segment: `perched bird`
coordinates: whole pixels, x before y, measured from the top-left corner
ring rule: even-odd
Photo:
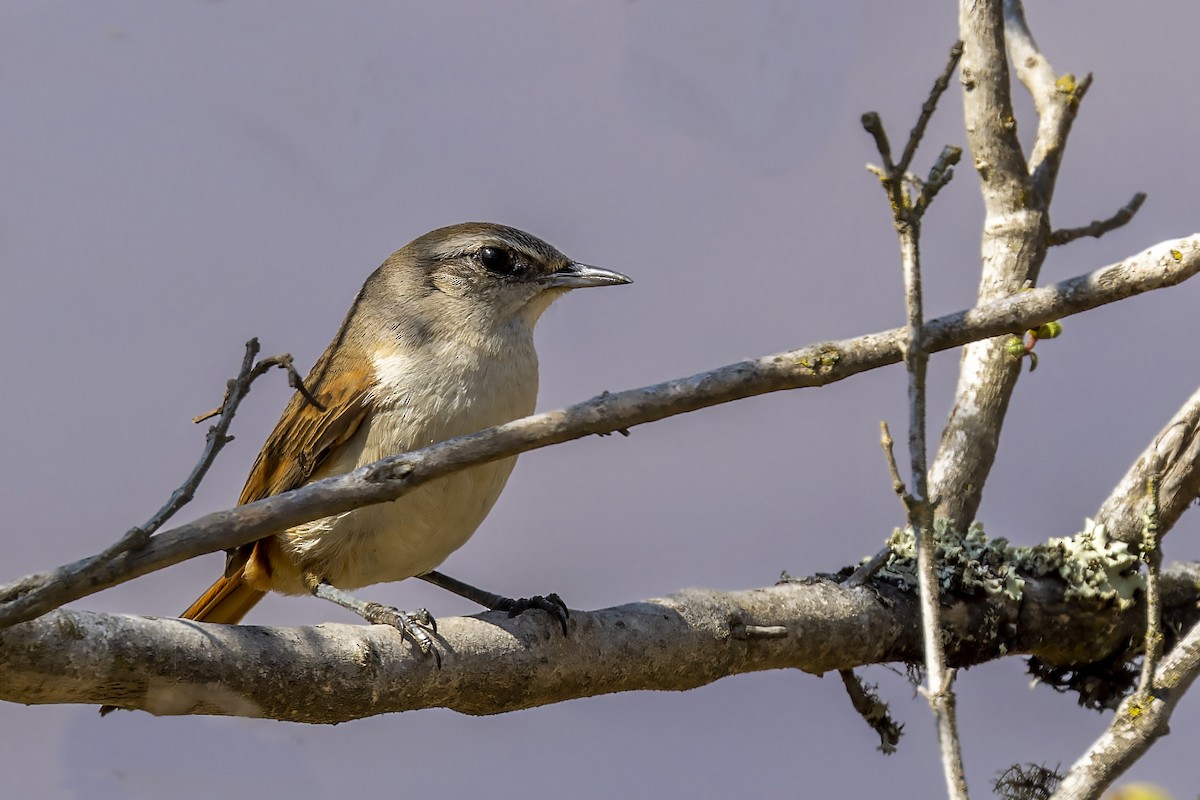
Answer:
[[[630,283],[625,275],[574,262],[544,241],[514,228],[488,223],[465,223],[428,232],[393,254],[367,279],[334,338],[309,374],[304,386],[320,406],[296,392],[257,458],[238,502],[245,504],[397,454],[528,415],[535,409],[539,364],[533,342],[533,326],[552,301],[570,289]],[[445,558],[468,540],[496,502],[516,461],[516,456],[468,468],[424,484],[400,498],[295,526],[230,552],[226,572],[181,616],[198,621],[236,623],[268,592],[317,595],[357,612],[367,620],[395,625],[429,653],[432,618],[424,611],[410,613],[359,600],[345,590],[418,576],[493,608],[516,612],[539,607],[558,615],[566,631],[566,606],[554,595],[515,601],[485,592],[433,571]]]

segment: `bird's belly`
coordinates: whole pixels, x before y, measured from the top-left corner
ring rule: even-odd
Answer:
[[[297,526],[275,537],[271,558],[273,589],[290,595],[309,592],[314,579],[348,590],[380,582],[400,580],[430,571],[468,540],[496,502],[517,460],[513,457],[467,468],[423,484],[395,501],[373,505]],[[498,424],[532,412],[536,390],[536,365],[530,370],[509,370],[519,390],[488,392],[496,381],[481,370],[465,370],[452,390],[440,385],[407,380],[405,390],[389,397],[313,479],[344,473],[387,456]]]
[[[400,580],[430,571],[468,540],[495,503],[517,459],[512,458],[481,465],[428,482],[395,501],[369,506],[295,527],[276,538],[278,546],[287,557],[273,578],[276,590],[290,595],[309,592],[303,577],[309,575],[339,588],[352,589],[381,582]]]

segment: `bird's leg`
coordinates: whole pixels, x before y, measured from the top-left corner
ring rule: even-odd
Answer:
[[[437,571],[431,571],[417,577],[490,609],[507,612],[511,616],[516,616],[530,609],[541,609],[553,615],[560,623],[564,636],[568,635],[569,610],[563,600],[555,593],[544,596],[517,599],[509,598],[480,589],[453,578]]]
[[[441,658],[429,633],[437,634],[436,621],[427,610],[422,608],[414,612],[403,611],[396,608],[369,601],[362,600],[323,581],[311,580],[308,582],[315,597],[330,601],[356,614],[369,623],[390,625],[412,639],[421,652],[426,655],[433,653],[437,660],[437,665],[441,667]]]

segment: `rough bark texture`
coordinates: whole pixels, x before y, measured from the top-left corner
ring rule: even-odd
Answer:
[[[729,593],[698,590],[595,612],[572,612],[569,638],[542,613],[528,613],[515,619],[496,612],[439,621],[440,669],[390,627],[331,624],[299,628],[212,625],[179,620],[62,610],[0,631],[0,699],[23,703],[117,704],[163,714],[203,713],[264,717],[312,723],[333,723],[381,713],[442,706],[469,714],[491,714],[589,696],[631,690],[687,690],[725,676],[768,669],[795,668],[814,674],[873,663],[922,660],[916,597],[889,584],[853,590],[823,579]],[[1047,663],[1078,665],[1123,651],[1145,624],[1140,610],[1065,601],[1059,580],[1030,581],[1021,602],[999,595],[943,599],[948,661],[958,667],[1017,653],[1034,654]],[[1174,566],[1164,580],[1164,600],[1170,622],[1188,625],[1198,616],[1200,565]]]
[[[1018,292],[1027,281],[1036,281],[1050,239],[1049,192],[1044,197],[1036,191],[1017,137],[1005,44],[1002,0],[962,0],[959,5],[959,35],[964,47],[959,69],[963,86],[965,125],[974,167],[978,174],[986,211],[981,240],[981,275],[978,293],[979,304]],[[964,530],[973,521],[997,452],[1007,408],[1020,373],[1020,365],[1007,356],[1002,339],[974,342],[963,349],[954,406],[946,425],[930,475],[930,496],[944,498],[936,513],[955,529]]]

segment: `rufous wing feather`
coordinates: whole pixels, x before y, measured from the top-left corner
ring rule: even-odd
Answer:
[[[353,436],[368,413],[373,377],[364,359],[337,358],[337,354],[345,355],[355,344],[345,340],[344,333],[354,313],[353,308],[339,336],[316,363],[304,385],[322,406],[318,408],[297,391],[255,461],[239,500],[239,506],[306,484],[335,451]],[[267,538],[230,551],[225,574],[182,614],[183,619],[235,624],[266,594],[271,572]],[[256,577],[253,586],[246,578],[247,570]],[[361,369],[349,367],[345,362],[363,365]]]

